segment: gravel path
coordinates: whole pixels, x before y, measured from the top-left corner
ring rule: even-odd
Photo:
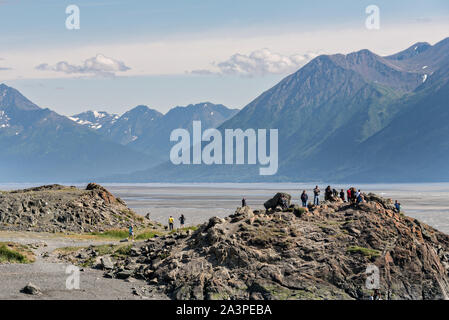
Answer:
[[[42,257],[45,252],[51,252],[57,248],[106,244],[116,242],[104,241],[90,241],[55,237],[55,235],[24,232],[0,232],[0,242],[14,242],[27,245],[34,244],[36,260],[33,264],[0,264],[0,299],[27,299],[92,300],[118,300],[125,299],[129,300],[154,299],[167,299],[167,297],[158,293],[153,293],[146,291],[149,287],[145,281],[133,279],[126,281],[115,279],[104,278],[101,270],[86,268],[80,272],[80,290],[70,290],[66,288],[66,280],[72,274],[66,274],[66,270],[69,264]],[[42,291],[42,295],[27,295],[19,291],[30,282],[39,287]]]

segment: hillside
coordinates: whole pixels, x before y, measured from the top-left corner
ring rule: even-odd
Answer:
[[[365,286],[367,277],[371,275],[367,270],[370,265],[379,268],[379,287],[382,298],[396,300],[447,299],[449,290],[449,236],[442,233],[416,220],[395,212],[392,201],[370,194],[365,196],[366,202],[359,205],[344,203],[340,200],[322,203],[319,207],[309,206],[309,211],[294,206],[286,210],[253,211],[248,207],[238,208],[236,213],[225,219],[213,218],[193,233],[182,231],[136,244],[130,249],[128,256],[115,259],[114,265],[107,268],[106,276],[124,279],[132,277],[148,280],[152,291],[164,292],[173,299],[251,299],[282,300],[291,299],[314,300],[329,299],[333,300],[350,299],[367,300],[373,291]]]
[[[137,227],[143,227],[148,225],[148,220],[136,214],[120,199],[115,197],[100,185],[91,183],[84,190],[72,187],[57,185],[51,185],[22,190],[17,190],[6,192],[0,192],[0,230],[15,231],[58,232],[73,232],[77,233],[88,232],[100,232],[112,229],[127,229],[131,223]]]

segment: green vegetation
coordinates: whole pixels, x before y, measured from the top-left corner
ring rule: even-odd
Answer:
[[[189,230],[194,231],[198,230],[198,226],[190,226],[188,227],[182,228],[178,228],[173,230],[169,232],[169,234],[173,234],[177,232],[184,232]]]
[[[31,250],[27,247],[23,245],[11,243],[0,243],[0,263],[6,263],[4,262],[13,263],[30,263],[34,262],[34,256]]]
[[[159,234],[153,231],[143,231],[139,233],[135,236],[136,241],[137,240],[145,240],[153,238],[157,235]]]
[[[125,229],[113,229],[115,230],[110,230],[102,232],[93,232],[88,234],[102,239],[116,240],[127,239],[129,235],[129,231]],[[138,240],[146,240],[154,237],[161,234],[160,232],[155,231],[151,229],[146,228],[146,229],[139,230],[135,232],[135,239]]]
[[[127,238],[129,234],[128,230],[123,230],[113,229],[115,230],[110,230],[102,232],[93,232],[89,234],[96,236],[103,238],[112,239],[122,239]]]
[[[380,251],[373,249],[366,248],[357,246],[351,246],[347,248],[347,252],[353,254],[361,254],[369,258],[370,259],[380,256]]]

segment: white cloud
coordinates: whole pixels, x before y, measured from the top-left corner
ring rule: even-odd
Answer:
[[[60,72],[68,74],[87,74],[103,76],[114,76],[118,72],[125,72],[131,69],[121,61],[111,58],[105,56],[101,54],[97,54],[96,56],[88,59],[84,61],[83,65],[77,65],[71,64],[65,61],[61,61],[52,66],[46,63],[41,64],[35,67],[37,70],[48,71]]]
[[[293,60],[292,53],[318,52],[328,54],[341,53],[345,54],[363,49],[368,49],[380,55],[389,55],[400,51],[417,42],[424,41],[434,44],[448,36],[449,20],[433,21],[429,23],[416,23],[393,25],[383,24],[381,30],[372,31],[364,28],[364,20],[359,27],[319,29],[312,31],[298,29],[285,31],[263,32],[258,29],[253,33],[240,30],[234,34],[220,34],[213,32],[202,34],[191,34],[160,40],[142,39],[133,41],[101,42],[82,45],[66,45],[18,47],[3,45],[1,55],[8,63],[0,63],[3,67],[11,67],[10,70],[1,71],[2,80],[35,79],[53,79],[77,77],[81,74],[38,70],[36,66],[46,62],[52,67],[63,58],[72,65],[83,66],[84,61],[79,57],[94,57],[99,53],[106,53],[120,61],[124,61],[133,68],[125,72],[116,72],[116,75],[141,76],[179,75],[187,73],[200,74],[223,74],[217,64],[211,65],[212,60],[218,63],[229,61],[238,51],[241,55],[249,57],[251,52],[257,51],[261,48],[268,48]],[[0,38],[0,45],[4,39]]]
[[[212,64],[218,68],[218,73],[222,74],[251,76],[262,76],[270,74],[286,74],[297,71],[301,67],[318,55],[311,53],[300,55],[302,54],[296,54],[288,56],[273,52],[265,48],[263,49],[254,51],[247,55],[237,53],[233,55],[228,59],[222,62]],[[195,70],[190,73],[199,74],[207,74],[208,70]],[[209,72],[213,72],[210,69]]]

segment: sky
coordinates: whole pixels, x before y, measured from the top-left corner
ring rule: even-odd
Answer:
[[[412,0],[406,1],[376,0],[316,0],[312,1],[290,0],[269,1],[265,0],[167,0],[163,1],[145,0],[0,0],[0,81],[17,89],[39,106],[50,108],[64,115],[71,115],[88,110],[98,110],[121,114],[135,106],[143,104],[165,113],[172,107],[208,101],[234,108],[242,108],[263,92],[320,54],[346,53],[366,49],[381,55],[393,54],[421,41],[433,44],[449,36],[449,0]],[[379,29],[367,28],[366,21],[374,13],[366,9],[374,4],[379,10]],[[79,9],[79,29],[70,27],[76,20],[71,19],[73,11],[66,9],[73,4]],[[65,21],[69,18],[69,28]]]

